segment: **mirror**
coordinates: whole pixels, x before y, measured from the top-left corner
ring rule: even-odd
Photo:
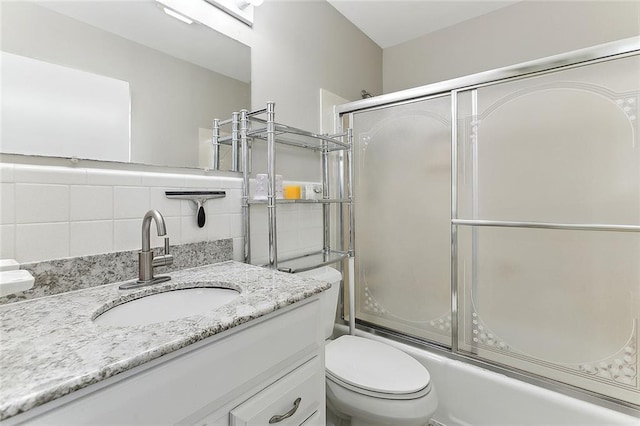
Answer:
[[[163,6],[152,0],[107,1],[77,0],[73,1],[2,1],[1,25],[2,75],[2,153],[39,155],[137,163],[159,166],[211,168],[211,139],[213,118],[227,118],[231,112],[250,107],[250,48],[202,24],[188,24],[166,14]],[[220,156],[220,170],[231,170],[230,147],[222,146]]]

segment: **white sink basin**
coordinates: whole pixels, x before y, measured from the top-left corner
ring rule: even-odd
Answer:
[[[143,325],[173,320],[203,313],[213,310],[230,302],[240,296],[239,292],[233,289],[213,287],[205,287],[203,288],[192,288],[176,290],[153,294],[118,305],[104,312],[94,319],[95,323],[103,325],[126,326]]]

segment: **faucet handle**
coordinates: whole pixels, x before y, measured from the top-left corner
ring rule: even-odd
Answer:
[[[169,237],[167,236],[165,236],[164,241],[164,255],[168,255],[170,254]]]
[[[164,240],[164,254],[159,256],[153,257],[152,262],[152,266],[155,267],[164,266],[168,266],[173,264],[173,256],[168,252],[170,251],[169,246],[169,237],[165,235]]]

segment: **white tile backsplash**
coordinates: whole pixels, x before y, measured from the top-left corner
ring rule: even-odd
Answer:
[[[267,207],[264,205],[257,204],[250,208],[251,227],[253,228],[255,225],[258,229],[262,229],[266,225],[268,218]],[[265,229],[261,232],[266,232],[266,227]]]
[[[219,179],[219,183],[221,188],[236,189],[242,189],[242,179],[226,177],[220,177]]]
[[[220,215],[210,215],[207,219],[205,226],[207,230],[208,234],[208,238],[211,240],[222,239],[231,237],[230,226],[230,216],[225,214]]]
[[[233,238],[233,260],[240,262],[244,261],[243,260],[244,254],[244,239],[241,237],[237,238]]]
[[[182,212],[181,205],[182,207],[182,200],[166,198],[165,191],[175,191],[180,189],[172,187],[150,187],[150,208],[158,210],[165,216],[181,216]]]
[[[6,259],[7,258],[15,258],[15,225],[0,225],[0,258]]]
[[[33,184],[15,183],[15,207],[16,223],[20,224],[54,222],[69,222],[69,186],[65,185]]]
[[[170,245],[182,244],[181,231],[181,217],[170,217],[164,216],[165,222],[166,231],[170,241]],[[151,247],[164,247],[164,237],[157,237],[157,230],[154,224],[152,224],[151,241]],[[142,222],[140,219],[140,226]]]
[[[300,206],[299,215],[300,213],[299,220],[303,223],[315,223],[315,226],[318,226],[318,218],[322,219],[322,214],[323,210],[321,204],[306,204]]]
[[[65,185],[80,184],[87,184],[87,173],[86,169],[77,169],[73,167],[58,167],[44,166],[22,165],[15,165],[14,172],[14,176],[15,182],[25,183],[46,184],[61,184]]]
[[[114,207],[113,187],[109,186],[95,186],[91,185],[75,186],[70,186],[70,221],[100,220],[114,219]]]
[[[277,219],[279,223],[288,224],[294,223],[298,223],[298,221],[300,214],[300,207],[306,207],[302,206],[293,204],[286,204],[277,207]]]
[[[124,187],[116,186],[114,189],[114,219],[123,219],[142,218],[150,208],[150,191],[148,187]]]
[[[60,223],[24,224],[16,224],[16,229],[15,258],[20,262],[30,262],[55,259],[69,257],[69,222],[62,222]]]
[[[208,215],[215,215],[224,214],[226,211],[224,207],[225,198],[220,198],[212,199],[208,200],[205,204],[205,210]],[[237,202],[239,203],[240,201],[238,198]]]
[[[92,185],[127,186],[142,186],[142,174],[138,172],[111,170],[96,170],[87,170],[87,184]]]
[[[180,203],[180,215],[183,216],[192,216],[196,214],[196,207],[194,203],[188,200],[173,200]]]
[[[241,237],[242,233],[243,219],[241,214],[233,214],[229,215],[229,219],[230,237],[233,238]]]
[[[169,188],[174,187],[179,188],[185,186],[185,175],[176,175],[160,173],[147,173],[142,176],[142,186],[155,187],[163,187]]]
[[[200,176],[186,176],[184,186],[196,190],[216,190],[220,189],[220,182],[219,178]]]
[[[189,243],[209,240],[208,229],[206,224],[204,228],[199,228],[196,222],[196,219],[194,215],[184,216],[181,219],[181,231],[182,243]]]
[[[251,235],[251,257],[252,263],[257,264],[262,264],[268,262],[268,234],[260,232],[255,232],[252,228]]]
[[[15,223],[15,184],[2,182],[0,185],[0,224],[11,224]]]
[[[299,234],[300,242],[300,248],[307,252],[316,251],[322,249],[323,241],[323,227],[317,227],[315,228],[307,228],[301,229]]]
[[[104,221],[96,221],[74,222],[70,222],[70,256],[80,256],[113,252],[114,250],[114,223],[111,219]]]
[[[234,259],[242,260],[243,253],[241,196],[242,178],[216,177],[171,173],[146,172],[79,168],[75,166],[63,167],[27,165],[4,163],[0,165],[0,256],[14,258],[20,262],[30,262],[116,251],[140,249],[142,216],[151,208],[159,210],[164,216],[171,245],[233,237]],[[281,257],[308,251],[321,240],[322,211],[319,205],[283,205],[278,207],[278,228],[284,234],[280,243],[282,250]],[[194,206],[189,201],[169,200],[164,195],[165,190],[224,190],[228,195],[222,199],[213,199],[206,202],[207,221],[204,228],[197,227]],[[251,210],[254,239],[252,248],[255,257],[267,258],[267,210],[265,206],[253,206]],[[156,230],[152,224],[152,247],[162,246],[164,240],[155,236]]]
[[[118,251],[139,250],[141,247],[141,230],[142,220],[141,219],[136,219],[114,220],[114,231],[113,235],[114,241],[114,251]]]
[[[281,260],[321,250],[323,241],[322,212],[322,206],[313,204],[280,204],[277,208],[278,252],[278,259]],[[268,218],[266,205],[255,205],[251,210],[251,250],[252,264],[265,264],[268,260],[268,231],[267,222]]]
[[[297,251],[296,250],[299,246],[299,240],[298,235],[300,234],[296,230],[292,230],[285,227],[281,227],[278,230],[278,251],[284,254]]]
[[[242,208],[241,203],[242,191],[238,189],[230,189],[226,191],[226,197],[222,199],[223,203],[222,202],[223,208],[225,213],[242,213]]]
[[[8,183],[12,183],[15,181],[14,174],[14,168],[15,168],[13,164],[6,164],[2,163],[4,164],[0,164],[0,182]]]

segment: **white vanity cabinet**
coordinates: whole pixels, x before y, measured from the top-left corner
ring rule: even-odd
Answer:
[[[324,338],[322,329],[320,296],[317,295],[246,323],[93,385],[8,419],[3,425],[25,424],[158,425],[171,424],[205,426],[220,425],[266,425],[270,419],[279,420],[275,425],[325,425]],[[297,410],[293,410],[298,397]]]

